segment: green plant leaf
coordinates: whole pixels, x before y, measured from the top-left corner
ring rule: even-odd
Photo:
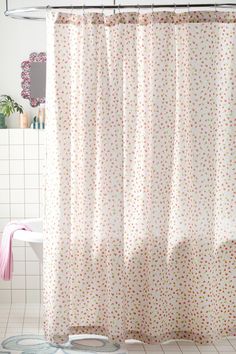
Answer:
[[[2,113],[7,117],[11,115],[12,113],[16,112],[23,113],[23,107],[16,102],[8,95],[1,95],[0,98],[0,113]]]

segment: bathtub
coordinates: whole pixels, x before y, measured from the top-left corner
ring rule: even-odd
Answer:
[[[27,224],[32,230],[32,232],[30,231],[19,230],[14,233],[14,240],[25,242],[28,242],[37,256],[42,263],[43,259],[43,223],[42,219],[25,219],[19,221],[23,223],[23,224]]]

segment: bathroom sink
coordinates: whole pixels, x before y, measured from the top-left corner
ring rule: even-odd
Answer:
[[[31,231],[27,231],[21,230],[15,231],[14,236],[14,240],[16,240],[24,242],[28,242],[37,256],[42,263],[43,259],[43,220],[38,218],[39,219],[29,219],[19,220],[18,222],[29,225],[29,227],[33,230]]]

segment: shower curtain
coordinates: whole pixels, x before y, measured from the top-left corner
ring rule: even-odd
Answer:
[[[47,340],[57,343],[65,341],[69,334],[94,333],[108,336],[110,340],[121,342],[129,338],[138,339],[147,343],[156,343],[164,340],[182,338],[202,343],[211,342],[226,335],[236,335],[236,280],[235,275],[236,253],[235,153],[236,147],[236,14],[228,12],[197,12],[119,13],[115,15],[64,13],[51,10],[48,14],[47,23],[48,38],[47,97],[47,165],[44,264],[44,327]]]

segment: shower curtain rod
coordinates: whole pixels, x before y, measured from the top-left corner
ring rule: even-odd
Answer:
[[[225,8],[236,8],[236,2],[228,3],[215,3],[193,4],[155,4],[145,5],[133,4],[127,5],[115,4],[115,0],[113,5],[78,5],[72,6],[74,5],[50,6],[51,5],[46,6],[26,7],[14,9],[9,9],[8,0],[6,0],[6,9],[4,13],[6,17],[7,16],[11,17],[15,19],[40,20],[44,20],[46,17],[38,16],[30,16],[29,14],[40,12],[46,12],[47,9],[69,9],[73,10],[74,9],[85,10],[94,9],[105,10],[110,9],[110,10],[133,9],[151,9],[164,8],[162,9],[169,8],[179,9],[186,8]]]

